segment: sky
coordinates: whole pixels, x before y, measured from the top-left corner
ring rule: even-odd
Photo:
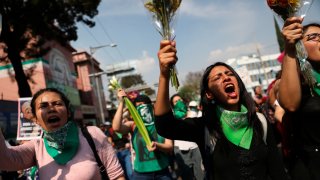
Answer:
[[[262,55],[279,53],[279,49],[276,38],[273,18],[274,14],[267,5],[266,0],[182,0],[181,5],[176,15],[175,23],[173,27],[175,30],[179,62],[177,63],[178,77],[182,85],[185,81],[185,76],[190,72],[197,72],[203,70],[209,65],[215,62],[250,54],[257,53],[258,47]],[[144,0],[101,0],[99,7],[99,13],[94,19],[97,25],[93,28],[89,28],[82,24],[78,24],[78,37],[77,41],[70,42],[72,46],[79,51],[85,50],[89,52],[89,47],[93,47],[110,44],[117,44],[117,47],[106,47],[97,50],[93,56],[101,63],[101,68],[105,70],[107,65],[115,63],[127,62],[131,64],[135,64],[137,72],[141,74],[144,80],[148,85],[152,86],[158,81],[159,71],[157,55],[161,38],[160,34],[156,30],[151,20],[151,16],[143,6]],[[320,0],[314,0],[314,1],[304,21],[306,22],[320,22]],[[103,86],[106,90],[107,85]]]

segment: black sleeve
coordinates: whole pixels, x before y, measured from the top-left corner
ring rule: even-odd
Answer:
[[[268,149],[268,154],[267,161],[268,165],[268,170],[272,180],[285,180],[289,179],[288,176],[285,171],[285,168],[283,160],[280,155],[280,152],[276,144],[276,140],[275,139],[273,130],[270,123],[268,121],[267,133],[267,140],[266,138]]]
[[[169,139],[176,140],[182,140],[196,142],[198,141],[200,137],[203,133],[202,132],[204,128],[202,118],[187,118],[183,120],[174,118],[173,114],[174,113],[170,112],[161,116],[156,116],[155,119],[155,123],[157,131],[160,135]]]

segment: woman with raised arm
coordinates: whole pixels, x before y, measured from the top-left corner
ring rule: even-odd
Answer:
[[[237,73],[227,64],[220,62],[214,64],[207,67],[202,77],[201,84],[201,104],[203,108],[203,113],[202,117],[188,118],[182,121],[174,117],[170,108],[169,95],[169,75],[170,67],[177,62],[175,42],[171,41],[161,41],[158,55],[160,67],[160,73],[158,91],[155,107],[156,123],[156,127],[159,134],[167,138],[183,140],[196,142],[200,149],[206,171],[206,176],[208,180],[214,179],[216,180],[253,179],[266,180],[269,178],[282,180],[287,178],[281,158],[276,146],[272,131],[269,124],[263,115],[256,112],[255,104],[251,96],[247,91],[244,84]]]
[[[40,179],[114,179],[123,180],[124,176],[123,171],[113,148],[102,131],[97,127],[93,126],[85,127],[79,127],[73,119],[69,100],[63,93],[53,88],[39,90],[33,97],[31,103],[32,112],[35,118],[35,122],[40,125],[44,132],[42,139],[31,140],[21,145],[7,148],[2,134],[0,132],[0,170],[4,170],[15,171],[32,167],[37,166]],[[87,135],[91,136],[91,141],[87,140]],[[99,157],[101,164],[98,163],[97,157]],[[94,151],[92,146],[94,146]]]
[[[172,179],[171,175],[169,171],[169,154],[173,153],[173,144],[172,140],[164,138],[158,134],[155,128],[154,121],[154,110],[153,105],[149,97],[145,95],[138,95],[134,100],[134,105],[137,109],[138,112],[141,117],[144,124],[145,125],[152,142],[150,146],[147,146],[141,135],[138,130],[137,126],[135,125],[134,121],[129,121],[122,123],[122,115],[124,107],[124,97],[127,95],[123,89],[118,89],[118,96],[119,104],[115,115],[112,122],[113,130],[123,134],[131,133],[132,141],[132,146],[135,152],[135,156],[133,164],[133,180],[170,180]]]
[[[303,179],[307,180],[320,179],[320,123],[319,119],[320,115],[320,24],[316,23],[308,24],[304,26],[301,24],[303,18],[293,17],[286,20],[282,31],[285,41],[285,55],[283,60],[281,80],[279,86],[279,99],[280,104],[286,111],[285,116],[290,116],[290,123],[292,127],[292,148],[293,158],[289,169],[292,175],[293,179]],[[308,58],[306,59],[311,65],[312,76],[317,81],[310,87],[306,82],[306,77],[302,76],[299,63],[296,54],[295,43],[301,39],[308,54]]]

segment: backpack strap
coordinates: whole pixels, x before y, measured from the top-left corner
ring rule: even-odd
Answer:
[[[101,179],[104,180],[109,180],[109,178],[107,174],[107,171],[100,158],[97,152],[96,147],[92,138],[90,134],[87,129],[87,127],[82,127],[81,130],[84,136],[87,140],[92,150],[95,157],[96,161],[98,165],[101,176]]]
[[[267,121],[265,117],[262,113],[257,112],[256,115],[257,113],[258,118],[260,121],[262,125],[263,131],[263,140],[265,143],[266,144],[267,144],[266,140],[267,136]]]

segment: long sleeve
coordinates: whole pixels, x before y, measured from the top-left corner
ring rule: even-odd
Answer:
[[[172,112],[169,112],[161,116],[156,116],[155,119],[155,123],[157,131],[160,135],[165,137],[169,139],[178,140],[183,140],[188,141],[197,142],[200,140],[198,139],[203,139],[203,136],[204,126],[201,118],[187,118],[183,120],[178,119],[174,118]]]
[[[29,141],[25,143],[22,145],[17,146],[13,146],[9,148],[6,146],[4,137],[3,136],[2,132],[0,132],[0,170],[15,171],[28,168],[33,166],[36,164],[35,159],[35,152],[34,143],[33,141]]]
[[[276,145],[276,143],[273,130],[271,127],[270,123],[268,123],[267,132],[267,136],[268,154],[267,160],[268,166],[268,170],[272,180],[283,180],[288,179],[288,177],[285,172],[285,169],[283,161],[280,155],[279,150]]]

